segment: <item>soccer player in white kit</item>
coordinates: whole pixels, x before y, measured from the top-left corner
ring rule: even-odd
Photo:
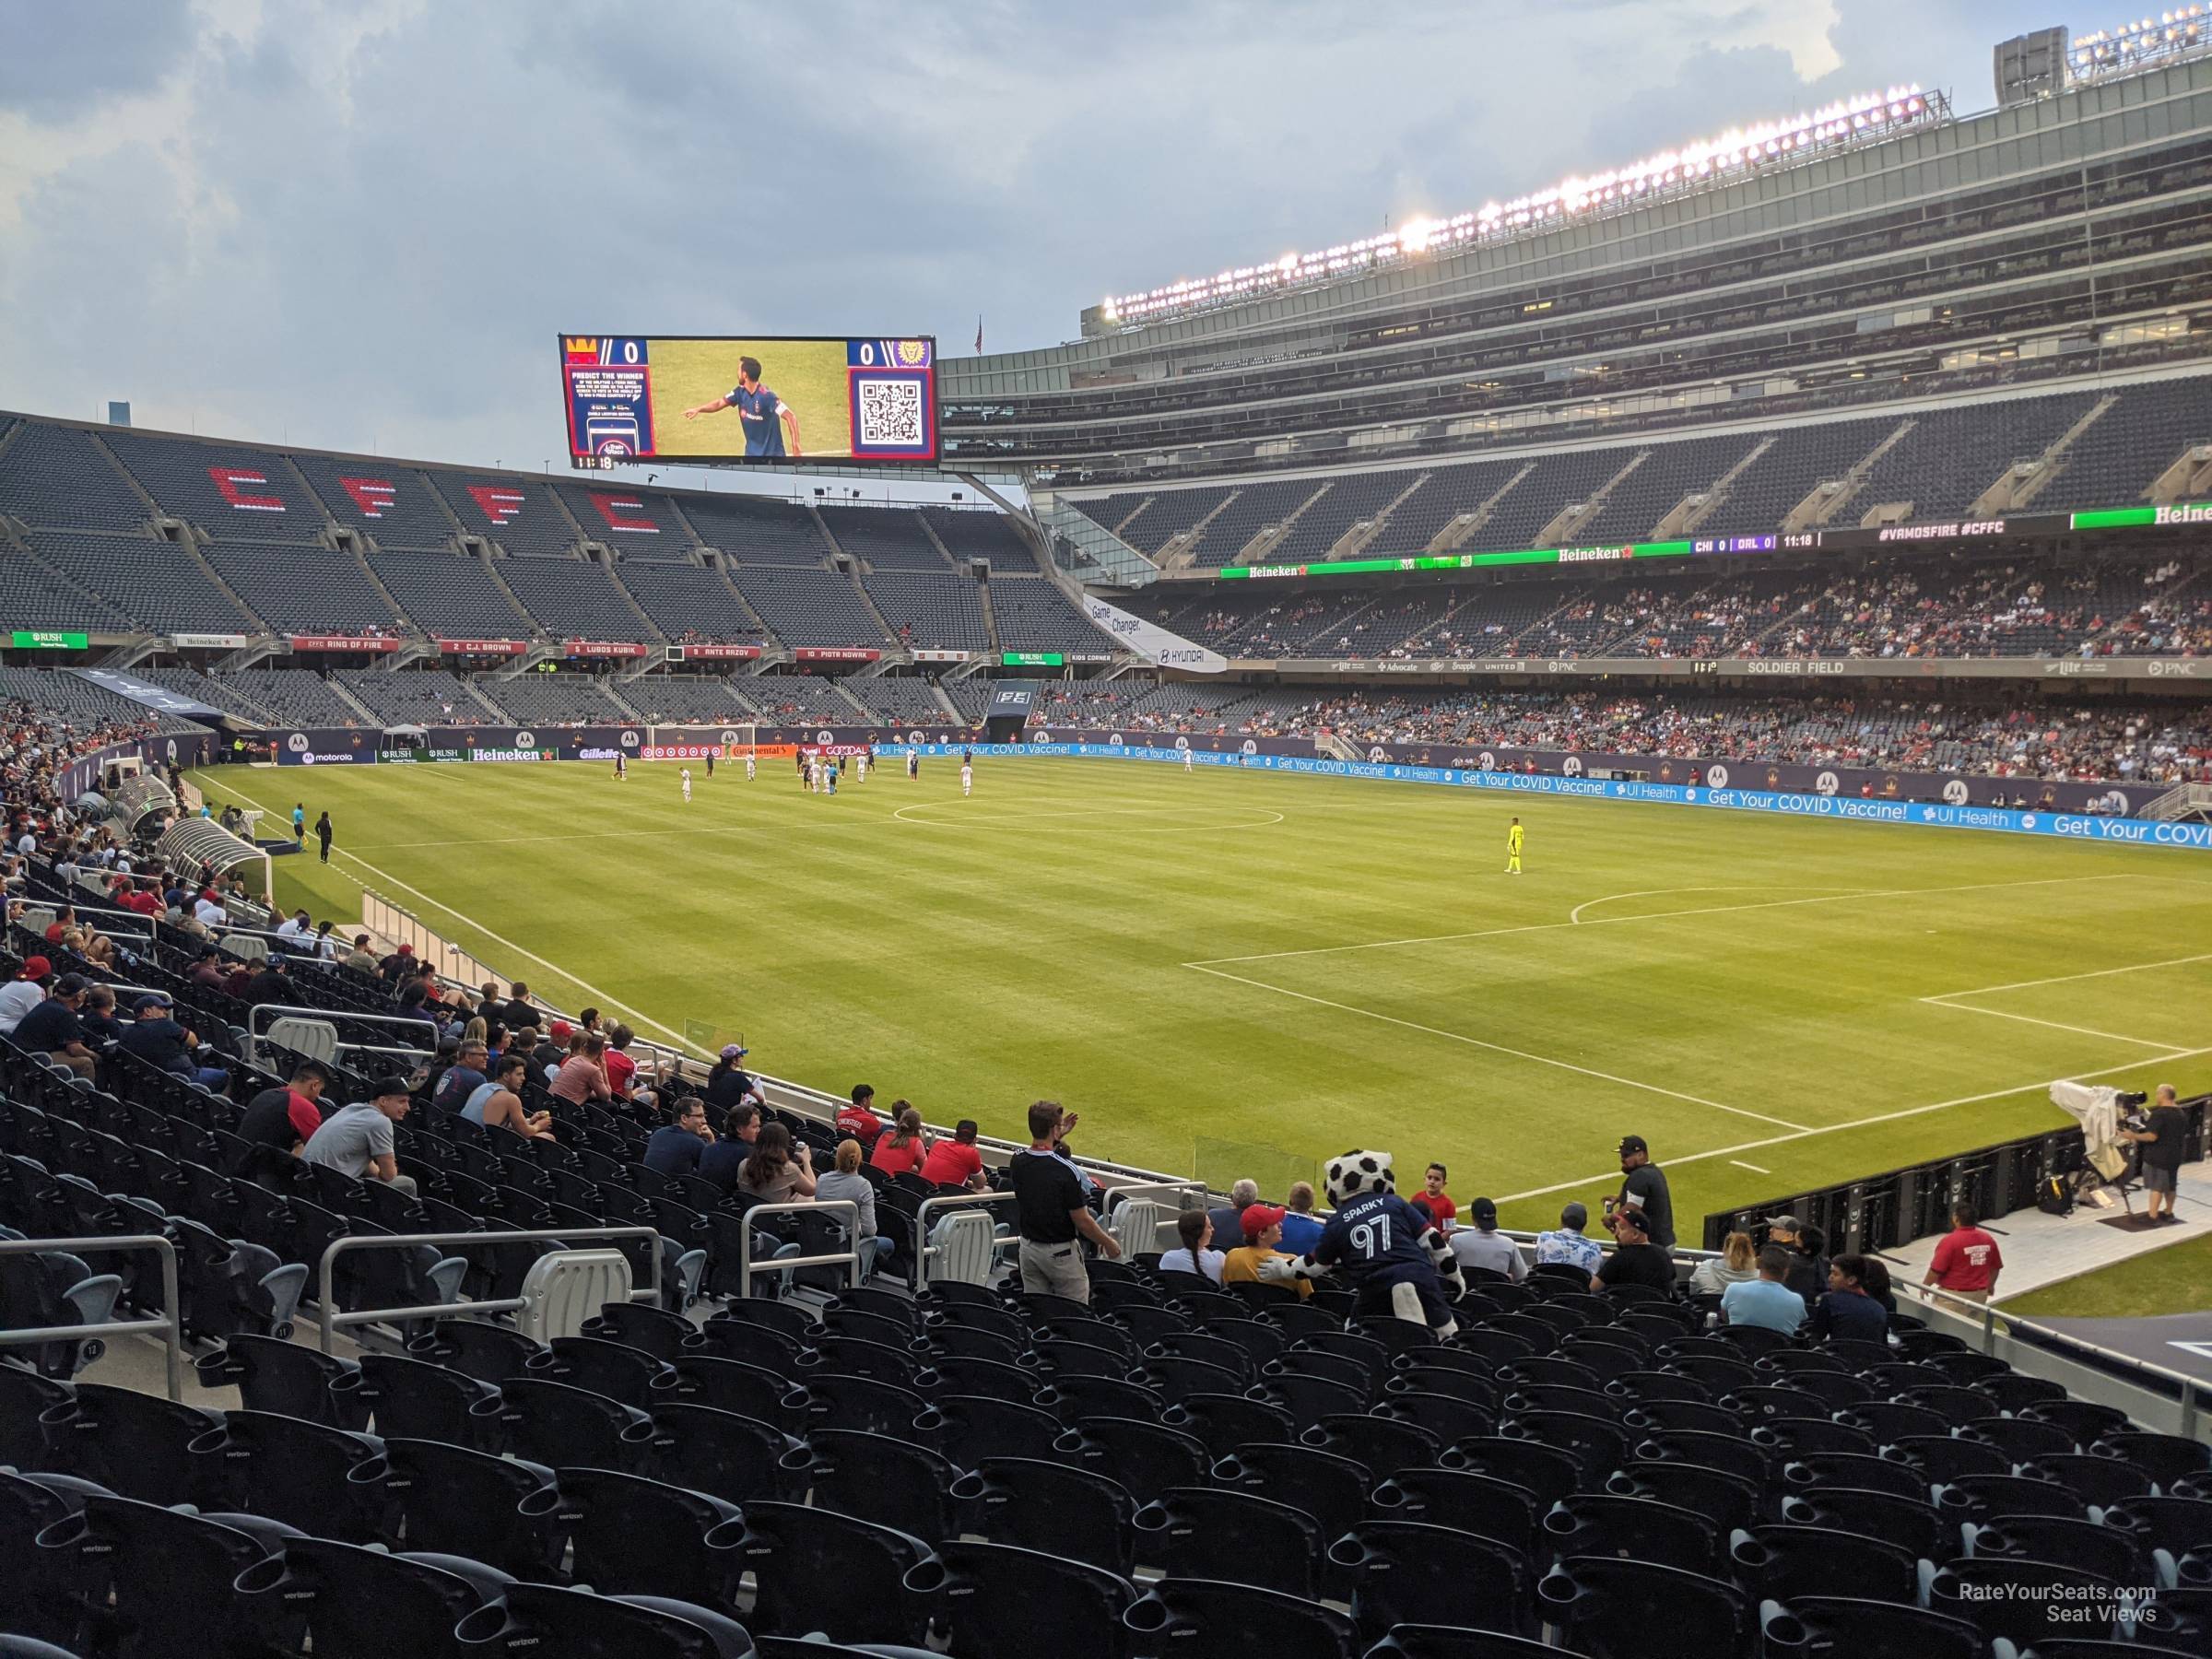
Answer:
[[[690,770],[687,767],[682,769],[680,773],[682,799],[688,803],[692,797],[692,782]]]
[[[1187,747],[1183,752],[1184,766],[1187,772],[1194,771],[1194,752]]]
[[[748,750],[746,757],[746,776],[748,782],[755,781],[756,771],[756,756],[753,751]]]
[[[855,759],[855,782],[865,782],[871,760],[871,751],[864,749]]]
[[[964,751],[960,771],[963,797],[971,795],[972,782],[972,771],[971,757]]]
[[[909,748],[907,755],[907,774],[910,781],[918,781],[919,753],[917,748]]]

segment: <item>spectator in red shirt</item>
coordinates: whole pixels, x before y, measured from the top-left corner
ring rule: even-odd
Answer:
[[[1950,1297],[1976,1303],[1986,1303],[1993,1293],[2004,1262],[1994,1239],[1978,1227],[1978,1213],[1972,1204],[1961,1201],[1952,1207],[1953,1230],[1939,1241],[1923,1282],[1947,1292]]]
[[[1455,1224],[1459,1207],[1444,1189],[1448,1174],[1445,1164],[1433,1162],[1427,1167],[1424,1189],[1420,1196],[1425,1203],[1435,1224],[1442,1230],[1449,1231]]]
[[[924,1159],[920,1172],[923,1180],[938,1186],[964,1187],[976,1191],[982,1185],[983,1159],[975,1146],[979,1125],[972,1120],[961,1120],[957,1124],[954,1139],[937,1141]]]
[[[618,1022],[606,1033],[606,1047],[602,1056],[607,1085],[614,1096],[620,1098],[628,1096],[638,1067],[636,1062],[627,1054],[627,1048],[634,1039],[634,1032],[625,1024]]]
[[[893,1102],[893,1125],[877,1139],[869,1160],[873,1166],[889,1175],[911,1171],[920,1174],[932,1144],[924,1133],[920,1112],[908,1102],[902,1100]]]
[[[868,1084],[859,1084],[852,1088],[850,1104],[840,1108],[833,1122],[840,1135],[854,1138],[865,1147],[873,1144],[885,1128],[883,1121],[871,1108],[875,1090]]]

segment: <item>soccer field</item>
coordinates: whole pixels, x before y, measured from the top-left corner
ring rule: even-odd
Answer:
[[[1261,772],[1097,761],[983,759],[966,800],[951,761],[926,759],[916,783],[896,763],[831,799],[803,793],[787,764],[724,765],[683,804],[674,765],[517,765],[201,771],[202,786],[286,816],[296,799],[336,826],[335,862],[277,860],[279,899],[350,923],[364,882],[556,1002],[625,1012],[642,1036],[711,1049],[742,1032],[762,1070],[838,1092],[863,1079],[944,1123],[965,1115],[1014,1137],[1030,1100],[1053,1096],[1082,1112],[1081,1150],[1222,1182],[1248,1173],[1274,1191],[1351,1146],[1391,1149],[1402,1172],[1443,1159],[1456,1197],[1497,1196],[1509,1225],[1548,1224],[1563,1197],[1612,1191],[1620,1134],[1641,1133],[1672,1179],[1685,1243],[1705,1212],[2066,1124],[2043,1089],[2062,1075],[2199,1090],[2212,1081],[2212,862],[2184,852]],[[1524,876],[1503,875],[1506,827],[1516,812],[1528,829]]]

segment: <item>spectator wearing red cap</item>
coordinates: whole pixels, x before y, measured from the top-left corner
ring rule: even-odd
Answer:
[[[567,1059],[573,1029],[568,1021],[556,1020],[551,1022],[544,1038],[535,1041],[529,1052],[532,1064],[536,1069],[540,1080],[549,1082]]]
[[[1279,1248],[1286,1211],[1280,1207],[1254,1203],[1242,1209],[1239,1222],[1245,1243],[1225,1253],[1219,1277],[1222,1283],[1261,1282],[1269,1278],[1265,1265],[1271,1257],[1287,1263],[1297,1259]],[[1312,1283],[1300,1279],[1293,1286],[1301,1299],[1312,1295]]]
[[[52,967],[47,958],[35,954],[26,959],[19,973],[0,989],[0,1031],[12,1035],[26,1014],[46,999],[46,984],[52,979]]]

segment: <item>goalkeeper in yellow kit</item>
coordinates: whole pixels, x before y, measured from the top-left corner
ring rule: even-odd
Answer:
[[[1524,828],[1516,816],[1512,821],[1508,836],[1508,862],[1505,872],[1510,875],[1517,875],[1523,872],[1521,863],[1524,834]]]

